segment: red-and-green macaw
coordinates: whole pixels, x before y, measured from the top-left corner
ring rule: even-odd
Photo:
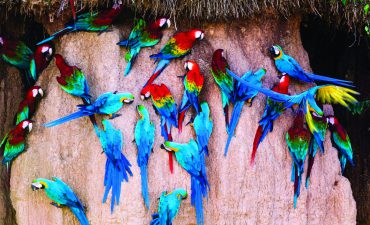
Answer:
[[[167,152],[174,152],[177,160],[180,165],[190,174],[191,178],[191,204],[195,207],[196,215],[197,225],[204,225],[203,202],[203,197],[207,198],[210,187],[207,179],[206,170],[205,159],[204,154],[201,149],[198,148],[198,144],[192,139],[187,143],[178,143],[167,141],[160,147],[164,148]]]
[[[294,182],[294,208],[296,208],[297,200],[300,194],[300,190],[302,177],[304,170],[304,163],[308,152],[311,135],[308,129],[304,127],[304,117],[303,113],[299,110],[298,114],[294,120],[293,125],[286,134],[286,142],[288,146],[290,154],[292,158],[292,166],[291,181]]]
[[[31,119],[35,111],[37,105],[39,101],[43,96],[43,90],[38,86],[33,86],[27,91],[25,99],[19,104],[18,110],[16,116],[16,125],[17,125],[22,121]]]
[[[317,81],[322,82],[329,83],[341,86],[353,87],[352,82],[350,81],[342,80],[318,75],[304,71],[303,69],[295,59],[288,55],[284,53],[281,47],[277,45],[273,45],[269,50],[275,62],[275,67],[276,65],[277,70],[283,74],[287,74],[291,77],[305,82],[315,82]]]
[[[85,208],[84,206],[70,187],[59,178],[55,177],[52,177],[52,180],[50,180],[43,178],[34,179],[31,185],[32,190],[44,190],[46,194],[52,201],[51,205],[52,205],[58,208],[62,208],[63,206],[67,206],[77,218],[81,225],[90,225],[85,214]]]
[[[50,41],[65,34],[72,32],[81,31],[102,32],[107,31],[109,27],[117,16],[119,15],[123,8],[121,4],[115,4],[112,8],[104,11],[98,12],[88,12],[77,16],[76,20],[72,20],[68,22],[62,30],[58,31],[42,41],[36,44],[40,45]]]
[[[171,130],[171,126],[178,127],[178,115],[177,106],[175,101],[170,91],[166,85],[162,84],[161,85],[151,84],[150,87],[150,91],[151,99],[156,110],[160,114],[161,118],[161,134],[165,141],[172,141]],[[171,152],[169,152],[169,164],[171,173],[173,173],[173,161],[172,156],[173,156]]]
[[[129,36],[128,40],[123,40],[117,43],[117,45],[127,47],[128,49],[127,54],[126,52],[125,58],[127,62],[126,68],[123,76],[127,76],[129,73],[133,64],[141,49],[141,48],[154,46],[159,43],[163,35],[162,30],[166,28],[170,27],[170,20],[166,18],[160,18],[151,23],[147,25],[147,23],[142,19],[137,20],[136,24]]]
[[[179,133],[181,133],[182,129],[182,125],[186,112],[192,105],[196,111],[197,115],[200,113],[199,104],[199,100],[198,98],[202,89],[204,82],[204,77],[200,70],[199,65],[195,61],[191,60],[187,60],[184,65],[184,67],[187,72],[184,77],[183,83],[184,85],[184,92],[181,104],[178,111],[179,113],[178,121],[178,125]]]
[[[349,161],[352,166],[354,166],[353,153],[350,140],[348,135],[346,131],[343,127],[339,122],[337,118],[333,116],[328,116],[327,119],[331,133],[331,137],[333,145],[338,151],[338,154],[341,166],[341,171],[343,175],[345,168],[347,160]]]
[[[25,147],[25,142],[26,134],[32,130],[32,121],[28,120],[23,120],[10,131],[5,135],[0,144],[1,149],[3,145],[4,146],[4,150],[2,164],[7,166],[8,170],[11,162],[19,155],[24,151]]]
[[[324,142],[328,125],[327,124],[326,117],[324,116],[320,116],[314,112],[308,112],[311,113],[312,118],[312,122],[317,129],[312,133],[312,136],[310,141],[309,150],[309,155],[307,171],[306,179],[306,183],[305,185],[307,189],[309,185],[311,172],[314,162],[318,147],[320,149],[323,154],[324,152]]]
[[[201,110],[201,111],[195,118],[193,122],[193,127],[196,135],[196,139],[198,144],[199,149],[208,156],[209,155],[208,148],[208,144],[213,128],[213,123],[209,106],[207,102],[203,102],[200,104]]]
[[[241,114],[245,101],[247,101],[252,107],[252,102],[254,98],[258,93],[258,91],[243,84],[239,82],[237,82],[234,89],[234,101],[235,101],[230,122],[227,143],[224,152],[224,156],[227,155],[230,143],[233,136]],[[255,72],[249,71],[242,76],[241,79],[245,80],[254,85],[261,87],[262,83],[261,78],[266,74],[266,70],[262,68]]]
[[[155,59],[156,63],[158,60],[158,63],[150,78],[146,83],[141,91],[141,95],[143,99],[150,97],[150,92],[149,87],[153,82],[162,72],[168,65],[170,61],[177,58],[181,58],[187,55],[191,52],[193,46],[197,40],[202,40],[204,37],[204,32],[199,29],[193,29],[186,32],[181,32],[174,35],[165,45],[158,54],[151,55],[150,58]]]
[[[35,50],[35,51],[31,57],[30,62],[30,73],[32,77],[31,81],[32,86],[37,81],[39,76],[43,70],[47,68],[54,55],[54,48],[51,44],[47,43],[35,47],[37,48]]]
[[[139,115],[139,119],[136,124],[134,133],[135,135],[135,140],[137,147],[138,151],[137,160],[138,165],[140,168],[141,180],[142,190],[142,194],[146,208],[149,209],[150,205],[148,187],[148,170],[147,172],[149,158],[153,150],[153,146],[155,138],[155,126],[151,120],[150,122],[150,116],[148,110],[142,105],[138,105],[137,110]]]
[[[211,66],[211,73],[216,83],[219,87],[221,92],[222,105],[224,113],[225,118],[226,130],[228,134],[229,130],[229,108],[230,102],[234,104],[234,79],[230,76],[226,70],[230,68],[224,56],[224,50],[222,49],[217,49],[213,54]]]

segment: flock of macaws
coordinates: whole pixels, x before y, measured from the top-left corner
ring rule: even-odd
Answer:
[[[273,128],[274,121],[288,108],[292,108],[296,113],[293,125],[286,133],[286,141],[292,160],[291,180],[294,184],[294,208],[300,193],[300,186],[306,158],[308,156],[306,183],[307,188],[317,149],[324,153],[324,141],[327,129],[331,131],[332,142],[337,149],[342,171],[344,171],[347,162],[354,164],[352,148],[348,135],[336,117],[323,115],[322,104],[340,104],[346,107],[358,101],[352,96],[359,93],[349,88],[353,87],[351,82],[318,75],[304,71],[295,59],[284,53],[280,46],[274,45],[269,49],[277,69],[281,73],[280,80],[271,90],[262,87],[262,79],[267,71],[263,68],[256,71],[247,71],[241,78],[231,71],[222,49],[216,50],[212,56],[211,73],[220,90],[226,128],[228,137],[224,152],[226,156],[245,102],[251,107],[255,96],[262,92],[267,98],[265,109],[256,132],[252,148],[251,164],[254,163],[258,147]],[[0,37],[0,53],[3,60],[19,69],[22,73],[28,89],[24,100],[20,103],[14,128],[6,134],[0,143],[0,147],[4,146],[3,164],[9,168],[12,161],[25,150],[25,141],[27,133],[31,131],[33,122],[31,118],[39,101],[43,96],[43,90],[38,86],[34,86],[39,74],[46,68],[53,57],[60,74],[56,79],[61,89],[73,96],[81,98],[82,103],[76,112],[43,125],[51,127],[85,116],[89,116],[107,159],[105,170],[103,204],[106,200],[111,189],[111,212],[119,204],[122,182],[127,181],[133,174],[130,168],[132,165],[121,151],[123,147],[123,137],[121,131],[113,127],[109,120],[103,119],[100,128],[94,115],[107,115],[112,119],[119,116],[118,112],[124,105],[134,102],[134,96],[130,93],[106,92],[93,101],[87,80],[81,69],[67,64],[66,60],[59,54],[54,55],[54,49],[50,41],[69,32],[84,31],[105,32],[123,9],[119,4],[106,11],[81,14],[66,24],[65,28],[38,43],[34,52],[21,41],[10,40]],[[161,135],[165,140],[160,147],[168,152],[170,172],[173,172],[173,154],[183,169],[187,171],[191,178],[191,204],[195,207],[197,224],[204,225],[203,198],[207,198],[210,187],[207,177],[205,159],[210,154],[208,144],[213,129],[210,108],[207,102],[198,102],[204,83],[204,76],[195,60],[187,60],[184,64],[185,75],[181,76],[184,84],[184,93],[179,107],[166,84],[154,84],[155,79],[160,75],[173,59],[182,58],[190,53],[196,41],[204,39],[204,32],[198,28],[175,34],[162,48],[159,53],[150,56],[157,64],[150,78],[144,85],[140,93],[142,100],[150,98],[156,111],[160,117]],[[158,44],[162,37],[162,30],[170,26],[170,19],[160,18],[151,23],[138,19],[127,40],[119,41],[117,45],[128,48],[124,59],[128,62],[123,75],[128,76],[141,49]],[[143,201],[148,210],[150,206],[148,186],[148,162],[154,146],[155,128],[148,111],[143,105],[137,105],[139,118],[135,127],[135,141],[138,149],[137,163],[140,168]],[[85,208],[69,186],[56,176],[51,180],[40,178],[34,180],[31,185],[33,190],[43,189],[56,207],[68,206],[83,225],[89,224],[85,214]],[[163,192],[159,199],[158,213],[152,215],[151,225],[170,225],[178,212],[182,201],[187,198],[187,190],[177,189],[169,193]],[[191,106],[196,113],[189,122],[194,129],[195,136],[186,143],[175,143],[170,132],[173,126],[181,133],[185,115]],[[313,87],[299,94],[289,95],[289,87],[291,78],[307,82],[322,82],[327,84]],[[231,119],[228,112],[232,103],[233,107]]]

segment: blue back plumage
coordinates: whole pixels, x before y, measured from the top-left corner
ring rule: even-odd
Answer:
[[[210,110],[207,102],[202,102],[200,105],[202,110],[195,118],[193,124],[194,130],[196,135],[196,139],[198,144],[198,146],[202,153],[207,155],[209,154],[208,149],[208,144],[213,128],[213,122],[210,114]]]

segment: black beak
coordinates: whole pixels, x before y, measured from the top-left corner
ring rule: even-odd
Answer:
[[[160,148],[166,150],[165,146],[163,145],[165,144],[161,144]]]

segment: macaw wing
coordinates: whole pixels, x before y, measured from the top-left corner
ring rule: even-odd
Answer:
[[[316,94],[316,99],[322,103],[325,104],[340,104],[348,108],[349,107],[348,103],[354,104],[353,103],[359,102],[351,95],[359,95],[359,93],[351,89],[343,87],[332,85],[323,85],[318,87]]]
[[[286,59],[288,60],[289,64],[286,63],[285,66],[290,66],[290,69],[286,70],[287,71],[293,71],[295,73],[302,73],[304,74],[305,72],[299,64],[295,59],[288,55],[285,55]]]
[[[6,133],[2,140],[0,144],[0,148],[1,148],[8,138],[9,134],[9,133],[10,132]]]
[[[140,39],[141,35],[142,37],[143,30],[146,26],[146,24],[145,20],[144,20],[140,18],[135,21],[136,23],[129,36],[129,40],[132,41],[132,40],[136,40]]]
[[[64,191],[63,196],[67,203],[67,205],[72,206],[78,207],[82,209],[84,209],[83,205],[82,204],[73,191],[69,186],[60,179],[57,177],[52,177],[52,180]]]
[[[350,140],[347,134],[346,134],[345,138],[347,139],[343,140],[343,139],[337,132],[333,132],[332,135],[332,137],[335,143],[342,151],[344,150],[346,154],[351,156],[352,158],[352,149],[351,145]]]
[[[21,111],[17,113],[16,122],[16,124],[18,124],[22,121],[29,118],[29,109],[28,105],[24,105],[24,106]]]

